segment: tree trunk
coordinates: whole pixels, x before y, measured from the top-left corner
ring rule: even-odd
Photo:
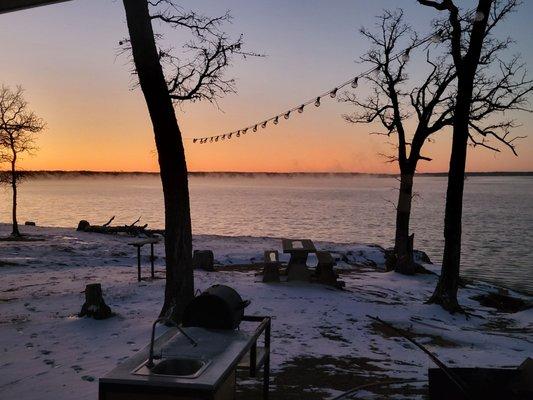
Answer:
[[[413,274],[415,271],[414,264],[412,263],[412,251],[409,250],[409,228],[412,200],[412,194],[414,171],[401,172],[400,187],[397,206],[396,221],[395,250],[396,262],[395,271],[405,274]],[[405,262],[409,260],[411,260],[411,262]]]
[[[11,163],[11,175],[12,197],[12,237],[21,237],[20,232],[18,227],[17,214],[17,191],[16,168],[16,156],[15,154]]]
[[[469,106],[465,107],[464,101],[457,104],[456,109],[449,169],[445,211],[444,232],[445,243],[441,273],[436,289],[429,302],[439,304],[445,309],[453,313],[463,311],[457,300],[457,295],[459,280],[462,228],[462,211],[465,170],[467,153]]]
[[[90,284],[86,285],[85,292],[85,301],[79,314],[77,315],[80,317],[88,316],[98,320],[102,319],[106,319],[112,316],[113,314],[110,307],[106,305],[105,300],[104,302],[102,291],[101,284],[98,283],[94,284]]]
[[[453,134],[445,209],[444,234],[445,243],[441,273],[437,286],[429,302],[439,304],[451,313],[463,311],[457,300],[457,294],[459,282],[462,228],[462,208],[466,161],[469,132],[470,111],[475,77],[486,35],[485,34],[489,14],[494,0],[479,0],[477,11],[483,15],[483,20],[474,23],[470,36],[470,41],[467,54],[461,58],[460,41],[452,42],[452,51],[457,72],[457,92],[454,113]]]
[[[131,42],[133,57],[140,85],[144,95],[152,122],[157,150],[164,197],[165,215],[165,238],[166,276],[165,299],[160,316],[171,318],[178,323],[181,319],[185,305],[193,298],[194,286],[192,267],[192,238],[190,212],[187,169],[181,134],[159,60],[150,18],[147,0],[123,0]]]

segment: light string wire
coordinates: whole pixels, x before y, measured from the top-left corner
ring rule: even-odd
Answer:
[[[288,119],[293,112],[303,113],[305,107],[313,103],[318,108],[321,104],[321,99],[328,96],[335,98],[338,91],[349,85],[354,89],[357,88],[359,79],[363,78],[373,73],[379,73],[380,65],[366,70],[358,75],[335,86],[334,88],[324,92],[304,102],[283,112],[262,120],[238,130],[216,135],[190,138],[184,138],[184,140],[189,140],[196,144],[214,143],[235,137],[240,137],[247,134],[250,131],[254,133],[260,129],[265,129],[270,121],[275,125],[279,124],[280,119]],[[412,50],[425,44],[430,41],[436,43],[441,42],[444,29],[441,29],[435,33],[430,34],[419,40],[412,45],[391,57],[389,62],[398,60],[403,57],[409,57]],[[462,18],[465,19],[474,14],[476,21],[479,17],[475,9],[465,13]]]

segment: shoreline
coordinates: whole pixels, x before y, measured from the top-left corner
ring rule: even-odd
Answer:
[[[266,240],[270,242],[281,242],[282,237],[268,236],[234,235],[224,235],[204,233],[193,233],[193,247],[195,240],[206,238],[232,241],[245,240],[257,241]],[[347,248],[350,247],[372,247],[384,251],[392,247],[385,247],[379,244],[364,242],[343,242],[316,240],[311,239],[315,244],[319,246]],[[487,285],[510,291],[522,296],[529,296],[533,297],[533,293],[521,288],[515,288],[503,285],[499,282],[475,278],[460,276],[463,278],[476,284]],[[67,230],[73,232],[78,232],[75,226],[70,227],[66,226],[33,226],[19,225],[22,232],[26,228],[52,230]],[[440,275],[440,265],[432,262],[424,250],[418,249],[414,249],[418,254],[414,257],[426,257],[431,261],[426,266],[431,266],[430,271],[438,276]],[[126,238],[133,239],[134,237],[121,234],[116,235],[87,232],[82,233],[101,236]],[[12,224],[0,221],[0,231],[7,227],[9,228]],[[285,256],[281,254],[282,260]],[[215,259],[217,258],[217,254],[215,254]],[[260,258],[257,262],[261,262]]]

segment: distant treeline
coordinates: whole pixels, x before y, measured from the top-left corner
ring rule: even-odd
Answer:
[[[261,177],[344,177],[378,177],[387,178],[400,176],[397,174],[371,173],[345,172],[288,172],[284,173],[280,172],[225,172],[189,172],[189,176],[200,177],[246,177],[250,178]],[[67,171],[55,170],[53,171],[21,171],[20,174],[27,178],[44,178],[48,177],[52,178],[61,177],[65,178],[84,177],[116,177],[139,176],[156,176],[160,174],[156,172],[130,171],[132,172],[114,171]],[[496,171],[492,172],[468,172],[467,176],[533,176],[533,171],[510,171]],[[418,173],[417,176],[441,177],[447,176],[446,172],[437,172],[433,173]],[[0,175],[6,172],[0,171]]]

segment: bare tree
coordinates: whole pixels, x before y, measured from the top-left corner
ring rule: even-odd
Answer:
[[[372,92],[370,96],[362,100],[355,94],[348,93],[340,100],[352,103],[356,110],[353,114],[343,116],[348,122],[359,124],[371,124],[377,121],[386,130],[373,133],[395,138],[396,155],[386,155],[388,162],[398,162],[401,174],[399,195],[396,209],[395,258],[395,271],[407,274],[415,273],[412,251],[412,244],[409,239],[409,227],[413,194],[413,179],[419,160],[432,161],[421,153],[423,146],[430,136],[452,123],[453,107],[451,85],[455,78],[455,69],[441,57],[432,57],[429,45],[425,45],[425,59],[429,68],[424,78],[409,91],[406,87],[410,80],[406,72],[412,47],[417,41],[417,36],[410,26],[403,22],[403,11],[399,10],[395,12],[386,11],[378,19],[376,32],[371,32],[364,28],[360,31],[371,43],[371,49],[362,57],[362,61],[373,66],[375,72],[366,77],[370,84]],[[403,122],[415,114],[417,123],[413,131],[409,132]],[[407,52],[399,57],[394,56],[401,50],[407,41]]]
[[[446,28],[450,54],[456,69],[457,79],[457,90],[454,101],[453,134],[446,201],[444,228],[445,243],[442,268],[438,284],[433,295],[429,301],[440,305],[450,312],[462,311],[457,299],[460,265],[462,224],[462,208],[466,161],[468,144],[499,150],[498,144],[508,147],[516,154],[515,141],[519,138],[511,136],[511,131],[517,124],[512,120],[506,119],[509,111],[514,110],[522,111],[527,110],[528,95],[533,89],[532,81],[527,79],[524,65],[515,57],[505,60],[505,51],[513,41],[509,39],[500,40],[493,36],[493,29],[511,12],[521,3],[517,0],[479,0],[475,12],[462,18],[459,9],[453,0],[417,0],[420,4],[448,14],[447,23],[436,23]],[[481,135],[481,140],[475,138],[474,133]]]
[[[180,321],[184,307],[193,296],[194,286],[192,266],[192,237],[187,169],[181,133],[173,106],[173,102],[208,100],[215,103],[219,97],[234,92],[234,81],[223,77],[233,55],[241,52],[242,36],[232,41],[219,28],[231,19],[228,13],[220,17],[210,18],[194,12],[185,11],[170,0],[123,0],[129,33],[129,39],[121,42],[124,49],[131,49],[135,69],[152,121],[164,194],[166,275],[165,300],[160,315]],[[179,49],[169,49],[158,46],[161,34],[154,34],[152,21],[158,21],[176,29],[181,29],[192,37]]]
[[[17,218],[17,186],[22,177],[17,168],[17,163],[23,153],[30,154],[36,149],[35,144],[35,135],[43,130],[45,126],[43,120],[35,115],[28,107],[28,105],[23,96],[24,92],[22,87],[18,86],[13,92],[9,87],[2,85],[0,88],[0,162],[4,162],[9,164],[9,170],[3,173],[0,179],[1,182],[10,186],[12,190],[12,237],[21,237],[18,225]]]

